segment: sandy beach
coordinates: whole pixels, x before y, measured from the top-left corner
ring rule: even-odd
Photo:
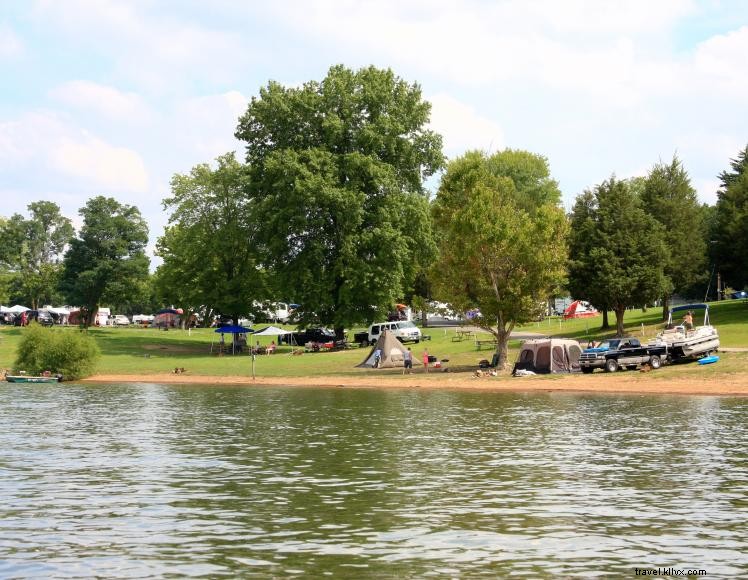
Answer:
[[[526,391],[649,394],[748,396],[748,372],[722,375],[716,380],[692,375],[660,377],[655,373],[643,373],[631,371],[613,374],[572,375],[516,378],[508,376],[493,377],[489,376],[478,377],[465,373],[422,373],[405,376],[394,374],[355,376],[271,377],[258,377],[254,380],[246,376],[211,376],[167,373],[161,374],[126,375],[106,374],[96,375],[82,381],[88,383],[96,382],[117,383],[212,384],[221,385],[368,388],[429,389],[458,389],[518,392]]]

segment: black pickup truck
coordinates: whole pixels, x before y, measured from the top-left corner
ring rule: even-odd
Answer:
[[[637,338],[628,337],[611,339],[604,341],[597,347],[584,349],[580,357],[579,363],[583,373],[591,373],[596,368],[602,368],[607,372],[614,372],[622,368],[634,369],[641,365],[648,364],[654,369],[659,368],[667,357],[667,347],[663,345],[642,345]]]

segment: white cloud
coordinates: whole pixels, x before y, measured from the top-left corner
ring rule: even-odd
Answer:
[[[148,178],[144,162],[137,153],[127,148],[114,146],[94,135],[73,125],[68,121],[51,112],[35,112],[25,114],[17,120],[0,124],[0,169],[16,171],[24,167],[36,172],[50,170],[57,174],[57,178],[78,178],[83,184],[119,191],[144,192],[147,187]]]
[[[78,177],[91,181],[109,190],[143,192],[147,190],[148,178],[144,163],[138,154],[126,148],[112,146],[99,139],[89,135],[84,135],[76,141],[65,139],[61,140],[55,149],[49,152],[50,165],[61,173]]]
[[[742,98],[748,98],[748,76],[746,72],[748,68],[748,26],[743,26],[738,29],[723,35],[716,35],[698,45],[693,58],[693,70],[701,79],[705,90]]]
[[[150,115],[147,106],[140,96],[132,92],[123,92],[111,87],[85,80],[76,80],[67,82],[52,89],[49,94],[51,98],[70,106],[90,112],[94,112],[109,118],[131,122],[144,120]]]
[[[243,48],[242,37],[239,32],[213,29],[202,25],[203,19],[197,19],[197,24],[180,19],[174,10],[167,7],[159,14],[159,3],[141,2],[120,2],[116,0],[67,0],[63,3],[53,0],[38,0],[35,5],[34,15],[37,21],[53,25],[56,33],[65,36],[67,42],[86,47],[112,59],[113,73],[151,91],[160,93],[173,91],[187,82],[192,82],[198,73],[203,81],[226,81],[243,65],[248,54]]]
[[[242,150],[242,144],[233,137],[240,116],[246,111],[248,99],[238,91],[230,91],[222,94],[202,96],[183,101],[175,106],[172,121],[174,130],[178,132],[181,145],[192,149],[194,159],[198,162],[207,162],[226,152]]]
[[[500,126],[490,119],[481,115],[473,108],[447,94],[441,93],[428,98],[432,105],[431,128],[443,136],[446,153],[451,156],[461,153],[468,149],[483,149],[487,151],[493,151],[504,148],[504,136]]]
[[[22,41],[18,36],[9,26],[0,23],[0,59],[8,59],[16,57],[22,53],[24,48]]]

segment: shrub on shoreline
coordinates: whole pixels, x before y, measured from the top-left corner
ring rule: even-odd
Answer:
[[[60,374],[67,380],[83,378],[92,374],[100,352],[98,347],[93,339],[85,333],[45,328],[33,322],[29,327],[25,329],[18,348],[18,355],[15,362],[15,368],[26,372],[31,375],[38,375],[48,370],[53,374]]]

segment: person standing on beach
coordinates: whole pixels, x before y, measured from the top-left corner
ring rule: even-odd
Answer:
[[[410,374],[412,367],[412,353],[410,347],[405,352],[403,356],[404,368],[404,372]]]
[[[428,350],[425,349],[423,353],[423,361],[425,372],[428,373],[429,357]]]
[[[374,352],[374,362],[373,367],[375,368],[379,368],[381,361],[382,352],[381,349],[377,348]]]

